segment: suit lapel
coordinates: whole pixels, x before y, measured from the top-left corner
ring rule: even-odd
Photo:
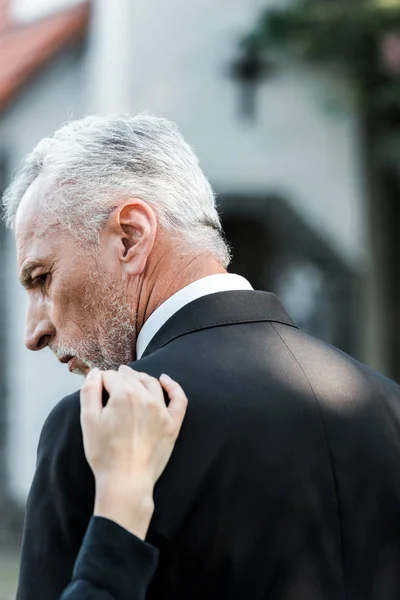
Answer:
[[[272,293],[257,291],[227,291],[208,295],[193,301],[185,306],[171,317],[156,334],[150,342],[145,351],[143,357],[147,356],[177,338],[187,334],[209,328],[233,324],[263,322],[277,322],[296,327],[277,297]]]

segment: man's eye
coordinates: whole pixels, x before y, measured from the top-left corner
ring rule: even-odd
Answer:
[[[43,287],[46,283],[48,278],[48,274],[46,273],[44,274],[38,275],[38,276],[34,278],[32,283],[33,283],[34,286],[39,285]]]

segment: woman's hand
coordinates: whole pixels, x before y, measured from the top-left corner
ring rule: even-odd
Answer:
[[[144,540],[154,510],[153,497],[154,486],[166,466],[171,455],[186,412],[187,398],[181,387],[167,376],[161,376],[160,381],[123,365],[118,371],[101,372],[95,369],[89,374],[81,391],[81,423],[86,457],[95,477],[96,485],[95,515],[109,518]],[[109,394],[107,405],[103,408],[102,402],[103,385]],[[168,393],[170,400],[169,407],[165,403],[162,388]]]

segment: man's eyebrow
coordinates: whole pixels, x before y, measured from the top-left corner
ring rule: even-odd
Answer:
[[[34,260],[36,261],[27,261],[23,266],[21,269],[20,274],[20,283],[25,287],[27,287],[32,281],[31,275],[34,270],[35,269],[42,266],[41,262]]]

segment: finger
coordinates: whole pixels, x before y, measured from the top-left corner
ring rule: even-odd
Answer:
[[[168,410],[176,429],[177,435],[179,432],[181,427],[187,410],[188,400],[186,395],[181,386],[167,375],[163,374],[160,378],[161,385],[167,393],[170,399]]]
[[[85,420],[89,418],[95,418],[99,416],[102,410],[102,388],[103,388],[101,372],[96,368],[90,371],[81,389],[80,397],[81,411],[81,419]]]
[[[112,404],[126,400],[132,401],[134,399],[144,398],[145,394],[147,393],[145,388],[141,382],[137,379],[133,379],[128,381],[126,376],[122,372],[110,371],[106,371],[102,373],[104,386],[110,397],[107,406],[111,406]]]
[[[119,372],[123,373],[128,379],[130,381],[136,380],[141,382],[154,399],[158,400],[163,401],[163,396],[161,388],[159,381],[155,378],[143,372],[139,372],[125,365],[121,365],[119,368]]]

